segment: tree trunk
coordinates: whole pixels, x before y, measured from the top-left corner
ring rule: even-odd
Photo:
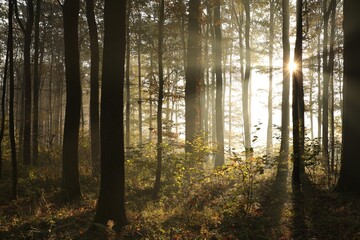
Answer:
[[[323,115],[322,124],[323,122],[322,129],[322,143],[323,157],[327,167],[328,173],[330,169],[328,143],[328,139],[329,105],[329,88],[330,74],[329,70],[328,47],[328,38],[329,40],[328,31],[328,27],[330,12],[327,5],[328,1],[324,0],[323,3],[323,11],[324,17],[323,15],[324,25],[323,50],[323,92],[322,103]]]
[[[9,80],[10,78],[9,85],[9,133],[11,152],[12,177],[12,198],[17,200],[18,184],[18,177],[16,145],[15,141],[14,120],[14,81],[15,83],[14,74],[14,65],[13,42],[13,20],[14,4],[13,0],[9,0],[8,21],[9,28],[8,33],[8,44],[7,48],[9,53]]]
[[[163,148],[162,144],[163,136],[162,131],[163,133],[162,122],[162,109],[164,93],[164,87],[163,64],[163,41],[164,35],[163,37],[164,21],[164,0],[160,0],[159,13],[159,18],[158,27],[159,31],[158,40],[158,60],[159,82],[158,104],[157,111],[157,160],[155,181],[154,188],[153,197],[155,200],[158,196],[161,186],[162,159],[162,152]]]
[[[141,34],[142,30],[141,25],[141,14],[139,13],[138,19],[139,23],[139,27],[140,29],[138,32],[137,46],[138,62],[138,98],[139,96],[138,103],[138,122],[139,140],[139,146],[141,147],[143,143],[142,142],[142,85],[141,66]]]
[[[130,43],[130,25],[129,27],[130,21],[130,17],[131,1],[127,1],[127,8],[126,25],[127,29],[126,42],[127,42],[126,49],[126,113],[125,118],[126,118],[125,122],[126,128],[125,145],[127,148],[130,147],[130,52],[131,48]]]
[[[125,211],[125,162],[124,139],[123,113],[124,103],[123,97],[125,56],[126,46],[126,7],[127,1],[110,0],[106,0],[104,11],[104,26],[105,30],[104,37],[103,62],[102,77],[101,100],[100,128],[101,154],[101,181],[99,197],[94,222],[106,225],[109,220],[113,220],[115,224],[112,228],[116,230],[128,224]]]
[[[244,0],[245,18],[246,18],[245,25],[245,48],[246,52],[245,63],[246,61],[245,74],[242,86],[242,97],[243,113],[244,125],[245,143],[245,147],[246,157],[249,158],[251,154],[252,150],[251,145],[251,128],[250,113],[251,109],[250,104],[250,93],[249,95],[250,87],[251,62],[250,36],[250,0]]]
[[[79,160],[78,155],[78,147],[81,104],[81,94],[82,96],[80,77],[80,60],[78,42],[78,24],[79,4],[79,0],[65,0],[63,7],[64,35],[65,51],[66,101],[65,124],[64,129],[62,171],[62,190],[66,201],[70,201],[81,197],[79,178],[79,173],[78,164]]]
[[[31,120],[32,94],[31,65],[31,45],[32,39],[31,35],[33,26],[34,18],[33,0],[27,0],[27,14],[26,23],[24,27],[19,17],[17,6],[17,2],[15,1],[16,18],[24,35],[24,92],[25,98],[24,117],[24,121],[23,150],[23,161],[24,165],[29,166],[31,163]]]
[[[280,154],[284,156],[285,160],[287,158],[289,150],[289,133],[290,115],[289,110],[290,112],[290,98],[289,100],[290,92],[290,73],[289,69],[290,57],[290,50],[289,31],[290,23],[289,4],[289,0],[282,0],[283,18],[282,34],[283,52],[283,73],[282,96],[282,105],[281,110],[282,108],[281,123],[281,137]]]
[[[215,40],[215,54],[214,58],[215,62],[214,63],[216,78],[216,129],[217,149],[215,161],[215,167],[222,166],[224,163],[224,135],[223,102],[223,89],[222,66],[221,62],[222,58],[222,39],[221,30],[220,7],[220,0],[216,0],[214,8],[214,18]]]
[[[300,179],[300,175],[302,167],[302,141],[304,134],[304,101],[303,84],[302,61],[302,0],[297,0],[296,5],[296,39],[295,46],[294,61],[297,65],[297,69],[293,73],[293,101],[292,105],[293,125],[293,149],[294,161],[293,170],[292,181],[295,186],[299,187],[301,182]]]
[[[9,62],[9,52],[10,44],[14,44],[9,42],[10,40],[10,36],[8,36],[7,39],[6,56],[4,68],[4,72],[2,86],[1,106],[1,119],[0,138],[0,180],[2,179],[3,175],[3,141],[5,129],[6,108],[6,92],[8,72]]]
[[[90,92],[90,123],[91,145],[91,160],[93,172],[96,175],[98,175],[100,168],[100,140],[99,117],[99,51],[98,34],[94,11],[95,0],[86,0],[86,13],[89,30],[90,40],[91,58],[90,83],[91,87]]]
[[[330,40],[329,59],[329,63],[328,67],[330,75],[330,86],[331,90],[330,91],[331,95],[330,116],[330,147],[331,151],[330,166],[330,172],[334,171],[335,158],[334,153],[335,155],[335,142],[334,123],[335,125],[334,118],[334,70],[335,54],[334,47],[335,43],[336,21],[336,1],[332,0],[330,4],[331,14],[331,27]]]
[[[42,0],[37,0],[36,3],[35,26],[35,33],[34,52],[35,50],[34,57],[34,70],[33,93],[33,125],[32,142],[33,146],[32,155],[33,164],[36,165],[38,164],[38,148],[39,126],[39,92],[40,83],[39,60],[39,46],[40,38],[39,33],[40,17]]]
[[[185,149],[186,153],[191,153],[193,150],[191,144],[200,133],[201,129],[201,105],[200,101],[201,95],[201,86],[203,75],[202,69],[201,42],[201,5],[199,0],[190,0],[189,5],[189,27],[187,54],[186,84],[185,89],[185,122],[186,120],[185,128],[186,142]]]
[[[356,0],[344,0],[344,75],[343,112],[343,144],[340,177],[337,186],[337,191],[355,192],[360,193],[360,176],[359,172],[360,168],[359,153],[358,155],[359,145],[358,140],[360,137],[360,130],[359,126],[360,118],[360,100],[359,96],[360,88],[360,71],[358,58],[360,58],[360,16],[358,10],[360,7],[360,1]]]
[[[268,116],[267,137],[267,144],[266,149],[267,149],[266,153],[269,158],[272,154],[272,150],[273,146],[272,137],[273,133],[272,129],[273,121],[272,115],[273,101],[272,102],[273,94],[273,69],[274,41],[274,20],[275,2],[274,0],[270,0],[270,11],[269,32],[269,37],[270,35],[269,43],[269,78],[268,99]]]

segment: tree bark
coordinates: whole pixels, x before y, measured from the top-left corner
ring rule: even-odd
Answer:
[[[163,37],[164,23],[164,0],[160,0],[159,13],[159,18],[158,27],[159,31],[158,40],[158,60],[159,82],[158,102],[157,111],[157,159],[156,172],[153,196],[155,200],[158,196],[161,186],[162,159],[162,154],[163,148],[162,143],[163,139],[162,114],[162,109],[164,93],[163,58],[163,41],[164,35]]]
[[[39,33],[40,17],[42,0],[36,0],[35,28],[34,57],[34,69],[33,92],[33,125],[32,142],[33,146],[32,151],[32,160],[34,165],[38,165],[38,147],[39,141],[38,143],[39,133],[39,94],[40,86],[39,55],[39,51],[40,45],[39,47],[40,39]]]
[[[304,101],[303,84],[302,61],[302,8],[303,4],[302,0],[297,0],[296,5],[296,39],[295,46],[294,61],[297,65],[296,71],[293,71],[293,101],[292,105],[293,127],[293,147],[294,163],[293,168],[292,181],[295,186],[299,187],[301,183],[300,175],[302,168],[302,152],[304,133]]]
[[[243,1],[245,12],[245,19],[246,17],[245,26],[245,48],[246,52],[245,61],[245,73],[242,86],[242,97],[243,113],[244,125],[245,143],[245,147],[246,157],[249,158],[251,154],[252,150],[251,143],[251,126],[250,113],[251,109],[250,102],[250,93],[249,95],[250,87],[251,64],[250,34],[250,0],[245,0]]]
[[[9,28],[8,33],[8,40],[9,62],[9,102],[9,133],[11,152],[12,177],[12,198],[17,200],[18,188],[18,177],[16,145],[15,139],[14,122],[14,85],[15,81],[14,76],[14,65],[13,42],[13,22],[14,4],[15,4],[13,0],[8,1],[9,6],[8,15]]]
[[[125,141],[125,145],[127,148],[130,147],[130,52],[131,48],[130,43],[130,17],[131,1],[127,1],[127,8],[126,25],[127,29],[126,42],[127,42],[126,49],[126,111],[125,119],[126,130]]]
[[[80,59],[78,43],[78,24],[79,4],[79,0],[65,0],[63,7],[64,37],[65,55],[66,101],[65,124],[64,129],[62,171],[62,190],[66,201],[70,201],[81,197],[79,178],[79,173],[78,164],[79,160],[78,153],[80,118],[81,104],[81,96],[82,94],[80,78]]]
[[[267,143],[266,150],[267,148],[266,154],[269,158],[272,154],[272,150],[273,146],[272,137],[273,133],[272,129],[273,121],[272,115],[273,101],[272,102],[273,94],[273,66],[274,44],[274,20],[275,2],[274,0],[270,0],[270,10],[269,31],[269,78],[268,99],[268,116],[267,137]]]
[[[360,16],[358,10],[360,7],[360,1],[354,0],[344,0],[344,69],[343,116],[343,144],[341,166],[340,177],[336,188],[338,191],[353,192],[360,193],[360,176],[359,172],[360,168],[359,154],[358,153],[359,147],[358,140],[360,137],[360,130],[359,126],[360,118],[360,100],[359,96],[360,88],[360,73],[359,62],[358,60],[360,56]]]
[[[187,52],[186,86],[185,87],[185,122],[186,120],[185,128],[186,142],[185,149],[186,153],[191,153],[193,150],[191,144],[200,133],[201,129],[201,105],[200,101],[201,95],[201,86],[203,75],[202,69],[201,42],[201,8],[200,1],[196,0],[190,0],[189,5],[189,28]]]
[[[221,30],[220,7],[220,0],[216,0],[214,8],[214,18],[215,40],[215,61],[214,66],[215,64],[216,84],[216,129],[217,149],[215,161],[215,167],[222,166],[224,163],[224,123],[223,114],[224,116],[223,107],[223,89],[222,66],[221,62],[222,58],[222,39]]]
[[[24,35],[24,94],[25,96],[24,119],[23,151],[23,163],[27,166],[31,165],[31,118],[32,96],[32,90],[31,67],[31,44],[32,40],[31,35],[33,26],[34,18],[34,9],[32,0],[27,0],[27,16],[25,26],[23,25],[18,13],[17,5],[17,1],[15,1],[16,18],[21,29]]]
[[[99,117],[99,55],[99,51],[98,34],[94,11],[95,0],[86,0],[86,13],[89,30],[90,40],[91,58],[90,83],[91,87],[90,92],[90,123],[91,145],[91,160],[93,172],[96,175],[98,175],[100,168],[100,140]]]
[[[101,180],[99,197],[94,222],[105,225],[109,220],[113,220],[115,224],[112,229],[117,230],[128,223],[125,210],[125,167],[124,128],[123,124],[124,118],[123,114],[124,102],[123,98],[125,54],[126,48],[126,11],[127,1],[109,0],[105,0],[104,17],[104,26],[105,30],[104,37],[103,62],[101,94],[100,134],[101,150]]]
[[[290,94],[290,73],[289,69],[290,57],[290,50],[289,31],[290,23],[289,4],[289,0],[282,0],[283,18],[282,34],[283,52],[283,73],[282,96],[282,105],[281,110],[282,108],[281,123],[281,137],[280,154],[287,158],[289,150],[289,133],[290,115],[289,110],[290,112],[290,102],[289,98]]]

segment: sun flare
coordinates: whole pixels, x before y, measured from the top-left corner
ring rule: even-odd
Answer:
[[[290,73],[291,73],[295,71],[296,71],[297,67],[297,65],[294,61],[290,61],[290,62],[288,66]]]

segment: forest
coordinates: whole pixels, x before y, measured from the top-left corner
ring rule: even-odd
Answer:
[[[360,0],[193,0],[0,0],[0,240],[39,239],[169,239],[173,240],[188,239],[210,240],[295,239],[343,240],[360,239],[360,79]]]

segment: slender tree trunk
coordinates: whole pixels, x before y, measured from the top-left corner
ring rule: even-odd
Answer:
[[[164,87],[163,64],[163,44],[164,12],[164,0],[160,0],[159,13],[159,18],[158,27],[159,31],[158,40],[158,60],[159,82],[159,93],[158,97],[157,120],[157,160],[155,181],[154,188],[153,197],[155,200],[158,196],[161,186],[162,159],[162,154],[163,148],[162,144],[163,138],[162,130],[163,132],[162,123],[162,109],[164,93]]]
[[[12,177],[12,198],[17,200],[18,188],[18,177],[16,145],[15,141],[14,120],[14,81],[15,83],[14,74],[14,65],[13,42],[13,20],[14,4],[13,0],[8,1],[9,6],[8,15],[8,23],[9,27],[8,32],[8,47],[7,47],[9,54],[9,84],[10,82],[9,91],[9,132],[11,152]]]
[[[142,146],[143,142],[142,144],[142,84],[141,65],[141,30],[142,32],[141,23],[141,14],[139,14],[138,18],[140,31],[139,29],[138,34],[137,44],[138,58],[138,98],[139,96],[138,103],[138,122],[139,140],[139,146]]]
[[[90,123],[91,145],[91,160],[93,172],[94,174],[98,175],[100,168],[100,140],[99,117],[99,59],[99,51],[98,34],[94,11],[95,0],[86,0],[86,12],[90,38],[91,60],[90,85],[91,85],[90,94]]]
[[[31,35],[34,21],[34,9],[32,0],[27,0],[27,14],[26,23],[24,27],[22,23],[18,13],[17,6],[17,2],[15,1],[16,18],[24,35],[24,92],[25,96],[24,121],[23,152],[23,159],[24,165],[30,166],[31,162],[31,119],[32,97],[32,90],[31,67],[31,45],[32,39]]]
[[[313,114],[313,110],[314,106],[313,95],[314,82],[314,78],[312,70],[311,69],[310,84],[309,102],[309,106],[310,122],[310,132],[311,140],[315,139],[314,138],[314,131]],[[311,64],[314,65],[315,65],[312,59]]]
[[[335,158],[334,153],[335,155],[335,142],[334,123],[335,125],[334,118],[334,71],[335,53],[334,48],[335,42],[336,22],[336,1],[332,0],[330,4],[331,14],[331,28],[330,39],[329,60],[329,65],[328,65],[330,76],[331,99],[330,112],[330,147],[331,151],[330,166],[330,172],[334,171]]]
[[[151,144],[152,138],[152,134],[154,129],[153,128],[153,120],[152,122],[153,114],[153,100],[152,98],[153,94],[152,90],[154,83],[154,76],[153,67],[154,69],[153,62],[153,55],[154,54],[150,53],[150,70],[151,68],[150,79],[149,96],[149,141]]]
[[[295,48],[294,61],[297,65],[296,71],[293,71],[293,101],[292,105],[293,125],[293,147],[294,163],[293,170],[292,181],[295,186],[300,186],[300,175],[302,167],[302,141],[304,134],[304,103],[303,84],[302,61],[302,0],[297,0],[296,5],[296,37]]]
[[[215,52],[214,61],[215,59],[214,65],[216,77],[216,129],[217,149],[215,161],[215,167],[222,166],[224,163],[224,135],[223,102],[223,87],[222,66],[221,62],[222,58],[222,37],[221,33],[220,4],[220,0],[216,0],[214,8],[214,18],[215,40]]]
[[[289,110],[290,112],[290,98],[289,100],[290,92],[290,73],[289,69],[290,57],[290,50],[289,31],[290,23],[289,4],[289,0],[282,0],[283,18],[282,34],[283,52],[283,73],[282,96],[282,100],[281,131],[281,137],[280,154],[284,156],[285,160],[287,158],[289,150],[289,133],[290,115]]]
[[[66,201],[70,201],[81,197],[79,178],[79,173],[78,164],[79,160],[78,153],[80,118],[81,104],[81,93],[82,95],[80,77],[80,59],[78,43],[78,24],[79,4],[79,0],[65,0],[63,7],[64,35],[66,80],[66,107],[64,133],[63,145],[62,190]]]
[[[323,41],[323,92],[322,103],[323,115],[322,124],[323,122],[322,129],[322,146],[324,162],[326,163],[328,172],[330,171],[329,152],[328,148],[329,144],[328,138],[329,106],[329,88],[330,74],[329,70],[328,47],[328,38],[329,40],[328,31],[328,26],[330,13],[330,9],[328,9],[328,1],[324,0],[323,3],[324,34]]]
[[[242,96],[243,114],[244,123],[245,143],[245,150],[248,159],[252,151],[251,144],[251,132],[250,127],[251,129],[250,113],[251,109],[250,108],[250,84],[251,64],[251,60],[250,37],[250,0],[244,0],[245,16],[246,19],[245,24],[245,43],[246,55],[245,59],[246,65],[245,70],[245,74],[242,87],[243,92]]]
[[[8,74],[9,60],[9,50],[10,44],[14,44],[13,43],[9,43],[10,38],[8,35],[7,40],[6,55],[5,62],[3,79],[2,86],[1,106],[1,119],[0,138],[0,180],[2,179],[3,175],[3,141],[5,129],[6,108],[6,91]]]
[[[127,30],[126,43],[127,41],[126,50],[126,113],[125,118],[126,118],[125,122],[126,128],[125,145],[127,148],[130,147],[130,52],[131,48],[130,43],[130,26],[129,28],[130,22],[130,17],[131,1],[127,1],[127,11],[126,22]]]
[[[33,93],[33,125],[32,142],[33,146],[32,155],[33,164],[36,165],[38,164],[38,149],[39,127],[39,92],[40,83],[39,60],[39,46],[40,38],[39,33],[40,17],[42,0],[36,0],[36,4],[35,25],[35,33],[34,52],[35,50],[34,57],[34,70]]]
[[[233,74],[232,76],[233,68],[233,52],[234,44],[233,40],[231,40],[230,57],[230,62],[229,81],[229,93],[228,99],[229,103],[228,107],[229,115],[229,123],[228,144],[228,150],[231,155],[232,149],[232,88]]]
[[[321,132],[322,126],[322,110],[321,101],[322,97],[321,76],[321,32],[320,21],[318,24],[318,31],[317,36],[318,34],[317,41],[317,74],[318,94],[317,102],[318,106],[318,137],[319,141],[320,141],[322,130]]]
[[[270,0],[270,19],[269,23],[270,27],[269,30],[270,32],[269,37],[270,35],[269,44],[269,79],[268,100],[268,116],[267,137],[267,155],[268,157],[272,155],[272,150],[273,146],[272,137],[273,133],[272,129],[273,121],[272,115],[273,101],[272,102],[273,94],[273,65],[274,45],[273,47],[274,41],[274,20],[275,2],[274,0]]]

